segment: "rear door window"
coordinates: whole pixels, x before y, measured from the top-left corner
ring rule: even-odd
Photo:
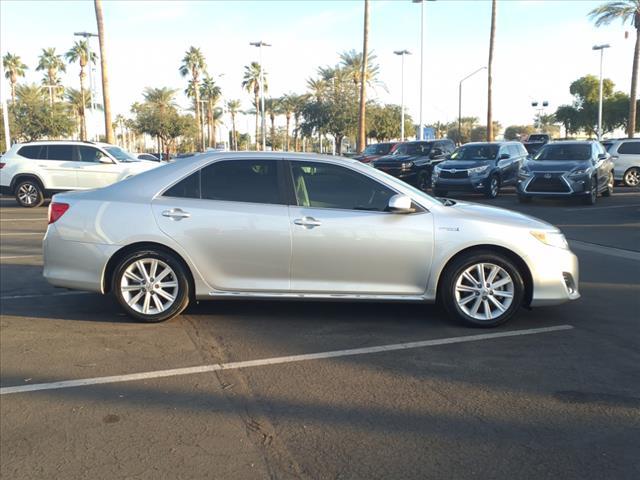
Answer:
[[[73,152],[74,145],[49,145],[47,151],[48,149],[47,160],[66,161],[71,161],[74,159]]]
[[[30,146],[26,146],[21,148],[17,153],[21,156],[30,159],[46,159],[46,145],[32,145]]]
[[[640,154],[640,141],[624,141],[618,148],[618,154]]]
[[[163,196],[167,197],[182,198],[200,198],[200,171],[197,171],[175,184],[166,191]]]

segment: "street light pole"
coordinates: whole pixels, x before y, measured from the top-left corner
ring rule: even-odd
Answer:
[[[599,90],[599,98],[598,117],[597,138],[599,142],[602,138],[602,122],[603,100],[603,53],[605,48],[610,48],[610,44],[603,44],[599,45],[593,45],[592,50],[600,50],[600,67]]]
[[[401,56],[401,141],[404,142],[405,138],[405,123],[404,118],[405,118],[404,95],[404,59],[405,55],[409,55],[412,53],[405,49],[406,50],[402,50],[394,51],[395,54]]]
[[[467,79],[481,71],[488,68],[485,66],[479,68],[465,77],[460,80],[459,85],[459,94],[458,117],[458,140],[461,144],[461,112],[462,90],[462,83]]]
[[[87,45],[87,51],[89,71],[90,94],[90,107],[91,117],[92,123],[94,120],[95,103],[94,100],[94,90],[93,71],[91,59],[92,53],[91,51],[90,40],[91,37],[97,37],[99,35],[88,32],[75,32],[74,35],[75,36],[83,37],[86,41]],[[95,135],[97,138],[97,131]]]
[[[262,47],[270,47],[271,45],[261,40],[257,42],[250,42],[250,45],[258,47],[259,51],[260,77],[260,99],[261,119],[262,141],[262,150],[265,151],[266,149],[266,123],[264,91],[264,75],[262,61]],[[257,138],[256,141],[257,144]]]
[[[420,42],[420,77],[419,100],[420,103],[419,108],[419,134],[416,139],[423,140],[423,88],[424,66],[424,5],[425,1],[436,1],[434,0],[412,0],[413,3],[420,3],[421,5]]]

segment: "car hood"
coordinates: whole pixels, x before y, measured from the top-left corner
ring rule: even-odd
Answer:
[[[522,166],[532,172],[568,172],[578,168],[585,168],[590,166],[590,162],[587,160],[563,161],[548,160],[542,161],[537,161],[529,160]]]
[[[472,161],[472,160],[467,161],[463,160],[447,160],[442,162],[438,166],[441,168],[448,169],[452,169],[463,170],[492,164],[490,160],[483,161],[481,160]]]
[[[373,161],[380,158],[382,156],[380,155],[358,155],[351,158],[366,163]]]
[[[452,214],[464,221],[474,220],[479,222],[497,224],[514,227],[559,231],[556,227],[540,219],[507,209],[479,204],[470,202],[456,202],[456,204],[446,208],[449,217]]]

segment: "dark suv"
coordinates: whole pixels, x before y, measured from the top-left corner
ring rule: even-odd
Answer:
[[[495,198],[498,194],[501,186],[516,185],[520,166],[527,156],[527,152],[522,144],[518,142],[497,142],[485,143],[469,143],[457,148],[449,158],[435,167],[432,179],[433,190],[436,196],[446,196],[449,191],[483,192],[488,198]]]
[[[519,181],[517,189],[519,200],[523,202],[528,202],[535,197],[549,198],[568,197],[580,197],[584,203],[592,205],[596,203],[597,196],[600,192],[605,196],[609,196],[613,193],[614,183],[614,165],[610,156],[599,142],[593,141],[564,141],[549,143],[542,147],[531,159],[524,162],[519,172]]]
[[[399,142],[383,142],[385,143],[380,143],[368,145],[365,149],[360,155],[352,156],[353,159],[360,161],[364,163],[369,163],[391,153],[393,149]]]
[[[431,184],[431,177],[434,166],[444,160],[455,148],[453,141],[446,139],[440,140],[406,142],[398,145],[391,154],[380,158],[372,163],[375,168],[381,170],[417,187],[422,190],[426,190]]]

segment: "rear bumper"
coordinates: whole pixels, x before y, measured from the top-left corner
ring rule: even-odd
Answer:
[[[110,257],[118,250],[118,246],[71,241],[62,239],[54,225],[49,225],[43,241],[43,257],[44,263],[43,276],[51,284],[58,287],[104,293],[102,281],[106,265]]]

